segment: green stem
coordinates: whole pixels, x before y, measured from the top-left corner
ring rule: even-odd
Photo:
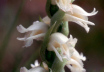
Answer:
[[[69,35],[69,30],[68,21],[64,21],[62,27],[62,33],[67,36]]]
[[[50,64],[46,59],[46,55],[45,54],[49,40],[50,34],[51,34],[53,29],[55,25],[55,24],[52,26],[51,27],[46,34],[42,45],[41,48],[40,53],[41,59],[47,63],[49,66]]]
[[[55,25],[54,29],[53,29],[52,33],[55,33],[58,29],[62,21],[60,20],[56,22]]]
[[[57,57],[56,57],[53,63],[51,68],[52,70],[52,72],[65,72],[64,69],[65,63],[66,65],[66,60],[64,58],[62,63]]]
[[[61,10],[59,10],[59,11],[55,13],[51,20],[51,26],[47,33],[46,34],[41,48],[40,53],[42,60],[44,61],[49,65],[51,65],[51,63],[49,63],[46,59],[46,54],[45,56],[46,52],[45,54],[48,44],[50,35],[55,32],[56,32],[60,24],[63,17],[65,13]],[[56,23],[55,24],[55,22],[56,22]]]
[[[59,9],[54,15],[51,19],[51,26],[56,22],[62,20],[64,15],[65,15],[65,11],[64,13],[63,11]]]

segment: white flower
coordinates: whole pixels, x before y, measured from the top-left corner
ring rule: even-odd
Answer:
[[[88,16],[92,16],[97,14],[99,12],[95,10],[95,7],[94,9],[91,13],[87,13],[84,9],[77,5],[73,4],[72,5],[72,12],[69,11],[68,13],[67,11],[64,17],[65,22],[66,21],[70,21],[74,22],[78,24],[84,28],[85,28],[86,32],[89,32],[90,27],[89,29],[88,25],[96,25],[92,22],[88,21]]]
[[[63,61],[63,58],[67,59],[67,64],[66,64],[68,67],[68,69],[69,67],[72,72],[85,72],[85,69],[83,67],[83,62],[81,62],[86,60],[86,56],[85,58],[82,53],[80,54],[79,55],[78,51],[74,48],[76,43],[77,43],[77,39],[72,37],[72,36],[71,34],[69,39],[64,35],[60,33],[55,33],[51,35],[50,38],[49,44],[48,47],[49,52],[50,51],[54,51],[55,52],[57,57],[58,57],[60,61]]]
[[[31,64],[31,66],[32,68],[28,70],[26,67],[21,67],[20,72],[48,72],[48,68],[47,64],[43,62],[42,65],[43,63],[43,67],[41,67],[37,59],[34,63],[35,64]]]
[[[16,38],[21,41],[25,41],[25,46],[23,47],[27,47],[31,46],[32,42],[33,44],[33,39],[39,40],[43,40],[43,38],[48,29],[48,25],[42,22],[36,21],[37,22],[33,22],[33,24],[27,28],[25,28],[21,25],[17,26],[17,30],[21,33],[28,33],[24,36],[26,37],[20,38]]]
[[[71,1],[72,0],[51,0],[51,2],[53,5],[57,5],[59,8],[60,9],[64,11],[64,12],[71,11],[72,10]]]
[[[73,48],[75,45],[77,41],[77,39],[75,38],[73,39],[71,35],[69,39],[64,35],[60,33],[55,33],[50,36],[49,46],[48,44],[48,49],[49,51],[53,51],[57,54],[55,55],[61,60],[59,61],[63,61],[63,58],[66,58],[68,61],[73,53]]]

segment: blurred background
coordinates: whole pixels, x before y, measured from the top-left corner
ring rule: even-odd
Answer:
[[[33,22],[39,19],[39,16],[43,17],[46,16],[45,8],[46,0],[0,0],[0,72],[19,72],[20,67],[26,66],[29,70],[31,62],[32,63],[34,63],[35,60],[38,59],[40,60],[39,53],[39,49],[41,41],[38,41],[34,40],[34,44],[32,44],[32,46],[27,48],[23,48],[21,47],[25,44],[22,42],[17,40],[16,38],[18,37],[22,37],[25,35],[19,33],[16,28],[19,24],[21,24],[25,27],[26,27],[30,26]],[[76,24],[71,22],[69,24],[70,32],[73,36],[74,37],[78,38],[78,43],[76,44],[76,48],[80,53],[83,52],[83,53],[87,58],[87,59],[84,63],[84,67],[86,68],[87,72],[104,72],[104,0],[77,0],[73,3],[80,6],[86,10],[87,12],[91,12],[92,11],[94,7],[99,11],[97,15],[90,17],[89,16],[89,20],[95,23],[95,26],[90,26],[90,28],[91,28],[89,33],[86,33],[86,32],[83,28]],[[66,67],[66,72],[69,72],[67,68]]]

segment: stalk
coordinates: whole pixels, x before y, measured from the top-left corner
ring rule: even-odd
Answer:
[[[62,33],[67,36],[69,35],[69,30],[68,21],[63,21],[62,29]]]
[[[52,70],[52,72],[65,72],[64,69],[65,63],[66,65],[66,60],[64,58],[62,63],[57,57],[56,57],[53,63],[51,68]]]

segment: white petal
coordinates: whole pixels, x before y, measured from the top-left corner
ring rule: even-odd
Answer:
[[[44,23],[50,26],[50,18],[47,16],[42,19]]]
[[[49,69],[48,70],[48,65],[44,62],[42,62],[44,69],[48,71]]]
[[[33,41],[33,39],[30,39],[25,41],[25,45],[22,47],[28,47],[32,45]]]
[[[54,52],[55,52],[57,57],[58,57],[60,61],[63,61],[62,58],[56,49],[52,44],[48,44],[52,47],[50,48],[53,48]]]
[[[83,66],[80,65],[77,61],[75,61],[74,59],[69,60],[67,64],[67,67],[69,67],[71,69],[72,72],[85,72],[85,69],[83,68]],[[70,64],[72,64],[70,65]],[[71,65],[73,65],[71,66]]]
[[[37,61],[39,60],[35,60],[35,64],[34,62],[35,66],[40,66],[39,62]]]
[[[84,20],[71,15],[66,15],[65,20],[74,22],[85,28],[86,32],[89,32],[89,28],[90,29],[87,25],[87,24],[90,25],[95,25],[95,24],[89,21]]]
[[[72,35],[70,35],[70,37],[68,41],[66,42],[67,46],[71,47],[75,47],[76,43],[77,43],[77,39],[72,37]]]
[[[77,13],[85,16],[92,16],[97,14],[98,12],[99,11],[95,11],[95,7],[94,9],[91,13],[87,13],[84,9],[77,5],[73,4],[72,5],[73,9],[73,13]]]
[[[63,58],[67,58],[65,59],[70,60],[71,55],[68,48],[64,48],[62,45],[61,48],[63,52]],[[67,46],[66,45],[66,47],[67,47]],[[66,49],[67,49],[67,50],[66,51]]]
[[[88,33],[90,29],[87,24],[79,21],[77,22],[75,22],[85,29],[87,33]]]
[[[36,30],[47,30],[48,27],[45,23],[37,21],[36,22],[32,22],[34,23],[26,29],[29,31]]]
[[[38,66],[38,67],[33,68],[29,69],[29,71],[27,72],[45,72],[47,71],[43,68]]]
[[[74,53],[73,51],[72,59],[76,60],[82,67],[83,65],[82,59],[84,62],[86,60],[86,56],[85,58],[84,56],[79,54],[77,50],[74,48],[73,47]]]
[[[70,65],[67,65],[67,66],[71,71],[72,72],[86,72],[86,70],[85,69],[81,70],[79,68],[75,68]]]
[[[56,0],[56,2],[57,6],[65,12],[73,10],[72,9],[71,4],[71,0]]]
[[[30,65],[33,69],[35,66],[34,64],[30,64]]]
[[[86,57],[82,55],[84,54],[82,52],[80,55],[80,59],[84,61],[86,60]]]
[[[31,64],[32,69],[33,68],[41,65],[39,64],[38,60],[35,60],[34,64]]]
[[[28,31],[28,30],[21,25],[19,25],[18,27],[17,25],[17,29],[20,33],[24,33]]]
[[[95,24],[89,21],[81,19],[77,17],[67,14],[66,13],[64,18],[66,18],[63,20],[70,21],[77,22],[78,21],[89,24],[90,25],[95,25]]]
[[[21,38],[17,37],[17,40],[23,41],[27,41],[26,40],[25,36],[24,38]]]
[[[41,40],[41,38],[45,36],[45,33],[43,33],[33,36],[28,37],[26,40],[34,39]]]

